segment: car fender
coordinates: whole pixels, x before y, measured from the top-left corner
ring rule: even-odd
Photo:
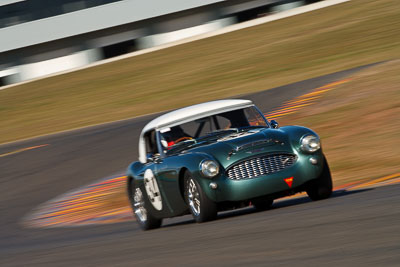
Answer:
[[[306,127],[298,126],[285,126],[278,129],[283,132],[287,135],[290,142],[293,148],[294,148],[298,151],[301,152],[300,147],[301,146],[300,142],[301,138],[307,135],[314,135],[318,137],[320,136],[317,133],[310,129]]]
[[[317,160],[319,162],[314,167],[318,167],[320,172],[322,172],[325,159],[322,148],[322,143],[321,148],[317,151],[313,153],[308,153],[301,150],[301,139],[305,136],[310,135],[314,135],[321,139],[318,134],[314,131],[306,127],[298,126],[286,126],[279,129],[287,134],[289,141],[294,149],[297,155],[303,155],[302,160],[303,158],[303,168],[310,168],[310,165],[308,161],[311,157]]]
[[[209,188],[209,184],[212,182],[213,178],[208,178],[203,175],[200,170],[200,165],[202,161],[207,160],[214,160],[219,164],[220,168],[220,174],[224,171],[222,166],[215,158],[210,155],[206,153],[198,152],[191,153],[183,154],[178,156],[180,159],[176,161],[175,160],[176,164],[175,168],[179,170],[179,186],[182,197],[184,196],[184,174],[187,170],[191,175],[200,185],[202,189],[205,193],[209,199],[216,200],[215,192]]]
[[[159,182],[156,176],[152,176],[157,180],[157,186],[150,190],[149,192],[158,192],[157,196],[153,196],[152,199],[158,199],[155,203],[151,203],[149,194],[147,190],[144,179],[146,172],[150,170],[150,174],[154,174],[154,166],[150,163],[143,164],[139,162],[135,162],[128,166],[127,173],[127,182],[128,194],[131,199],[132,195],[129,191],[132,183],[134,183],[136,187],[141,188],[142,192],[145,196],[144,200],[147,211],[151,213],[153,217],[161,219],[161,218],[170,217],[171,211]],[[157,202],[161,205],[155,205],[156,202]],[[154,191],[154,188],[158,189]],[[157,197],[161,195],[161,198]]]

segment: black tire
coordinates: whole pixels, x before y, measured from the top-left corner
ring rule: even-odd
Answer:
[[[145,190],[143,190],[139,187],[135,187],[135,183],[133,180],[128,183],[128,194],[133,213],[139,226],[143,230],[148,230],[155,229],[160,227],[162,223],[162,219],[158,219],[153,216],[149,211],[148,204],[145,200],[146,194]],[[138,199],[141,198],[141,201]],[[140,213],[139,211],[140,208]]]
[[[193,178],[189,172],[186,172],[184,178],[184,194],[185,200],[189,207],[189,209],[194,219],[198,223],[200,223],[216,219],[217,215],[217,205],[212,201],[208,198],[197,181]]]
[[[316,179],[310,183],[306,191],[309,197],[314,201],[325,199],[330,197],[332,193],[332,180],[330,171],[329,166],[325,157],[324,156],[324,161],[323,170],[320,176]]]
[[[253,199],[251,202],[254,207],[259,211],[262,211],[270,209],[273,203],[273,199],[269,197],[258,197],[260,198]]]

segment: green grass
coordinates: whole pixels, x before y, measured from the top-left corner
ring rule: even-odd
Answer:
[[[313,105],[307,107],[295,114],[285,117],[280,120],[281,125],[294,124],[303,125],[311,128],[321,135],[324,151],[329,161],[336,185],[357,180],[370,179],[400,172],[400,122],[399,118],[400,108],[400,60],[394,60],[365,70],[353,76],[351,81],[340,86],[327,93]]]
[[[0,91],[0,143],[100,123],[111,121],[184,106],[209,100],[258,91],[374,62],[399,58],[400,54],[400,6],[397,0],[354,0],[343,4],[258,26],[115,62],[79,71],[37,81]]]

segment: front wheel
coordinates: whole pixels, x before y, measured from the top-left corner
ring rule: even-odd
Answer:
[[[138,187],[135,187],[134,181],[130,182],[129,198],[137,223],[138,221],[139,227],[143,230],[148,230],[158,228],[160,227],[162,223],[162,219],[157,219],[151,215],[146,207],[144,197],[142,190]]]
[[[200,223],[213,220],[217,217],[217,205],[207,197],[201,187],[195,179],[191,177],[190,173],[187,172],[185,175],[184,186],[185,199],[189,207],[193,217],[196,222]]]
[[[321,174],[318,178],[311,182],[306,191],[309,197],[314,201],[319,200],[325,199],[330,197],[332,193],[332,180],[330,170],[326,159],[324,156],[324,162],[323,169]]]

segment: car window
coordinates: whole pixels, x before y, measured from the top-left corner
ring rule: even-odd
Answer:
[[[158,151],[156,139],[156,134],[155,130],[148,131],[150,132],[145,133],[144,137],[146,145],[146,149],[147,153],[149,153],[153,155],[158,153]]]
[[[231,128],[231,120],[225,117],[218,115],[214,115],[183,124],[176,127],[172,127],[170,131],[165,133],[166,139],[170,139],[172,135],[176,138],[187,137],[197,138],[213,132],[217,130],[226,129]],[[180,128],[182,130],[177,130]]]
[[[160,131],[161,135],[161,143],[168,150],[175,145],[184,141],[192,140],[193,141],[184,143],[189,144],[194,141],[206,138],[212,135],[229,134],[233,131],[243,131],[247,128],[252,127],[269,127],[261,113],[254,107],[247,107],[249,108],[240,109],[226,112],[206,117],[176,126],[169,128],[165,128]]]
[[[248,121],[250,126],[266,126],[266,123],[262,115],[257,110],[253,108],[254,109],[245,109],[244,112],[246,117]]]
[[[214,116],[214,120],[217,127],[217,129],[226,129],[231,128],[231,121],[229,119],[219,115],[215,115],[217,116]]]
[[[207,132],[212,131],[213,127],[210,117],[206,117],[201,119],[186,123],[181,125],[181,126],[184,130],[187,133],[191,136],[196,138],[197,137],[203,135]]]

